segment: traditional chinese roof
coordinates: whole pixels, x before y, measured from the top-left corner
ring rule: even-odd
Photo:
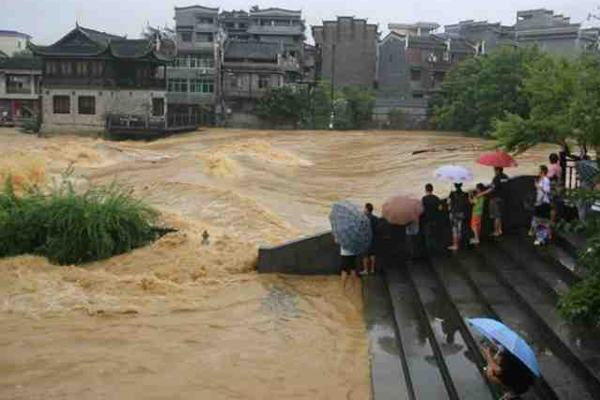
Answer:
[[[12,57],[4,59],[0,59],[0,70],[41,70],[42,66],[41,60],[39,58],[31,57]]]
[[[225,51],[225,59],[248,59],[277,60],[278,55],[282,52],[282,48],[279,43],[261,42],[239,41],[232,40],[227,43]]]
[[[173,57],[156,50],[155,41],[148,39],[128,39],[125,37],[78,26],[68,33],[62,38],[55,43],[49,46],[37,46],[30,43],[29,46],[34,55],[44,57],[87,57],[110,56],[123,59],[135,59],[148,58],[160,61],[171,61]]]
[[[8,55],[1,50],[0,51],[0,59],[8,58]]]

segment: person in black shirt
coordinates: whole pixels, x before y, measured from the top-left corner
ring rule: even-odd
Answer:
[[[468,194],[462,190],[462,183],[455,183],[455,191],[452,191],[449,198],[450,204],[450,216],[452,228],[452,245],[447,249],[454,251],[459,250],[459,244],[461,240],[463,231],[463,223],[467,217],[468,201]]]
[[[363,257],[362,263],[363,265],[363,273],[367,274],[371,273],[374,274],[375,270],[376,256],[375,258],[376,250],[376,244],[377,244],[375,239],[376,235],[376,231],[379,218],[373,215],[373,205],[370,203],[365,203],[365,213],[370,221],[372,234],[372,238],[371,245],[367,253]]]
[[[489,205],[489,210],[490,216],[494,221],[494,230],[491,236],[500,236],[503,234],[502,223],[502,215],[505,196],[504,191],[504,184],[509,180],[508,176],[503,173],[503,168],[499,167],[494,167],[495,176],[489,189],[483,192],[483,196],[491,193],[491,199]]]
[[[422,216],[424,233],[425,246],[428,252],[432,252],[436,250],[437,236],[437,232],[436,227],[441,207],[441,203],[440,198],[433,194],[434,189],[432,184],[428,183],[425,187],[425,191],[426,195],[422,198],[422,203],[424,212]]]

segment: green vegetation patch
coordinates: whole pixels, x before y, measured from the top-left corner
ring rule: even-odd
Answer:
[[[129,190],[115,183],[108,185],[93,185],[82,191],[76,191],[67,178],[59,185],[46,192],[36,187],[32,188],[22,196],[16,196],[10,177],[0,192],[0,257],[14,256],[22,254],[37,254],[47,257],[51,262],[63,265],[85,263],[104,259],[127,252],[155,240],[159,234],[154,226],[159,213],[132,195]]]
[[[585,280],[573,286],[569,292],[561,297],[558,305],[559,311],[564,318],[573,323],[594,327],[600,327],[600,217],[596,215],[587,218],[585,224],[578,222],[569,225],[565,224],[559,228],[568,231],[575,231],[584,232],[587,238],[586,244],[587,248],[579,255],[578,260],[579,264],[586,268],[588,273]],[[575,200],[592,201],[600,198],[598,191],[578,191],[571,197]]]

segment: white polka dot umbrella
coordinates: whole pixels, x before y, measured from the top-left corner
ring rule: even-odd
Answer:
[[[468,169],[461,166],[448,165],[437,168],[434,174],[435,178],[439,180],[447,181],[453,183],[463,183],[472,181],[474,177],[472,172]]]

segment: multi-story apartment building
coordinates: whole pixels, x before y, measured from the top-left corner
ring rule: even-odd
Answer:
[[[32,52],[42,60],[42,128],[44,132],[66,131],[103,133],[110,115],[134,115],[141,116],[154,123],[165,127],[168,105],[166,93],[166,64],[173,61],[172,47],[157,39],[145,39],[133,40],[123,37],[78,26],[51,46],[41,46],[29,45]]]
[[[599,32],[598,28],[582,29],[581,24],[571,23],[570,18],[560,15],[555,15],[553,11],[544,9],[536,9],[534,10],[518,11],[515,26],[505,26],[498,23],[490,23],[486,21],[462,21],[457,24],[445,25],[445,32],[458,35],[477,46],[479,54],[488,54],[506,46],[516,46],[523,47],[537,45],[542,51],[556,56],[575,57],[583,53],[599,53]]]
[[[455,35],[466,40],[476,47],[478,54],[487,54],[498,50],[506,46],[514,47],[516,44],[513,27],[501,25],[500,23],[490,23],[487,21],[478,21],[468,20],[451,25],[447,25],[443,28],[447,34]]]
[[[559,56],[575,57],[583,53],[598,53],[599,38],[598,29],[582,29],[581,24],[575,23],[571,23],[570,18],[562,15],[555,15],[553,11],[544,9],[535,9],[537,10],[518,11],[516,23],[514,27],[515,39],[519,46],[537,45],[545,52]]]
[[[410,115],[416,126],[425,121],[427,113],[428,101],[432,94],[440,91],[447,72],[457,63],[476,53],[476,46],[457,35],[448,33],[435,34],[431,33],[440,26],[430,23],[418,23],[416,24],[389,24],[390,33],[380,42],[378,50],[379,57],[378,66],[378,86],[376,108],[375,113],[386,117],[391,108],[397,108]]]
[[[187,7],[175,7],[176,38],[178,51],[177,57],[173,63],[168,69],[168,92],[167,96],[170,106],[176,108],[180,112],[189,112],[206,115],[209,119],[214,114],[219,103],[220,82],[219,75],[220,62],[219,51],[219,44],[223,39],[219,29],[219,9],[196,5]]]
[[[31,39],[31,36],[27,34],[15,31],[5,30],[0,30],[0,53],[4,53],[6,56],[10,57],[14,55],[14,53],[26,50],[28,41]]]
[[[323,21],[323,26],[312,26],[312,32],[315,43],[320,55],[320,78],[331,82],[336,87],[341,87],[349,85],[356,85],[368,87],[374,87],[376,80],[377,50],[377,44],[379,37],[378,26],[374,24],[368,24],[366,20],[352,17],[338,17],[336,21]]]
[[[22,120],[27,119],[35,119],[39,116],[40,106],[41,61],[31,57],[14,57],[12,58],[0,59],[0,120],[4,120],[4,122],[18,123]]]

